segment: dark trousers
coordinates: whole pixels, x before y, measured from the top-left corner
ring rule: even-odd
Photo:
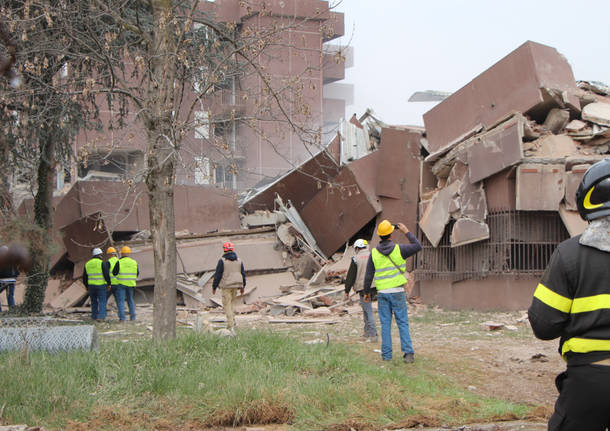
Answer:
[[[549,421],[548,431],[605,431],[610,425],[610,366],[602,365],[569,366],[566,371],[558,375],[556,379],[556,385],[559,392],[559,396],[555,404],[555,410]]]

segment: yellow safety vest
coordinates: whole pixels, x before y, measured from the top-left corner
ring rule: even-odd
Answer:
[[[88,261],[85,265],[85,270],[87,274],[87,284],[91,286],[103,286],[108,285],[103,275],[102,268],[103,261],[96,256]]]
[[[116,277],[119,283],[120,284],[131,287],[135,287],[137,278],[138,266],[137,262],[133,259],[129,257],[122,257],[119,261],[119,272]]]
[[[110,273],[111,285],[118,285],[119,283],[116,277],[116,276],[113,275],[113,271],[115,266],[119,259],[115,256],[113,256],[107,260],[110,264],[110,268],[109,269]]]
[[[377,291],[380,291],[404,285],[408,282],[407,281],[402,272],[406,271],[406,261],[401,254],[399,245],[397,243],[389,256],[384,255],[375,248],[372,250],[371,255],[375,268],[374,279]]]

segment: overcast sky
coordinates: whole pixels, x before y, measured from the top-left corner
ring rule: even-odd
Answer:
[[[489,67],[526,41],[530,40],[554,47],[567,58],[577,80],[597,80],[610,85],[610,0],[508,0],[343,0],[335,10],[345,14],[345,36],[338,41],[343,44],[349,43],[354,49],[354,66],[346,71],[346,82],[355,84],[354,104],[346,106],[346,116],[363,114],[367,107],[372,108],[385,123],[423,125],[422,115],[435,105],[429,102],[407,103],[409,96],[416,91],[425,90],[456,91]]]

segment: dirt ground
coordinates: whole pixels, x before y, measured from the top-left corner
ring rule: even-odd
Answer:
[[[484,396],[490,396],[533,406],[534,414],[525,421],[513,421],[517,418],[501,418],[505,421],[485,424],[467,424],[454,428],[412,428],[419,430],[507,431],[520,430],[545,430],[557,393],[554,384],[554,377],[566,367],[557,351],[557,341],[541,341],[534,338],[525,311],[506,313],[489,313],[439,310],[417,303],[409,307],[411,330],[417,360],[434,361],[438,371],[469,390]],[[319,317],[310,318],[312,322],[322,319],[334,321],[334,324],[308,323],[273,323],[282,319],[308,319],[298,315],[291,317],[278,317],[260,312],[237,315],[237,328],[267,328],[301,338],[305,343],[344,342],[360,345],[364,352],[374,357],[378,354],[379,345],[362,340],[362,315],[358,304],[353,304],[347,313],[340,314],[334,313]],[[198,319],[212,330],[221,330],[224,326],[224,314],[219,310],[196,312],[179,307],[177,318],[179,327],[185,328],[194,327]],[[150,333],[152,322],[152,307],[138,307],[137,329]],[[98,327],[101,336],[119,336],[122,331],[119,323],[111,321]],[[250,428],[257,431],[282,431],[290,428],[281,426],[260,426]],[[400,344],[395,326],[393,332],[395,351]],[[496,325],[502,328],[492,330]]]

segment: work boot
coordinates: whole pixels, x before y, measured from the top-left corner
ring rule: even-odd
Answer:
[[[403,359],[405,363],[410,364],[410,363],[414,363],[414,354],[412,353],[406,353],[403,355]]]

